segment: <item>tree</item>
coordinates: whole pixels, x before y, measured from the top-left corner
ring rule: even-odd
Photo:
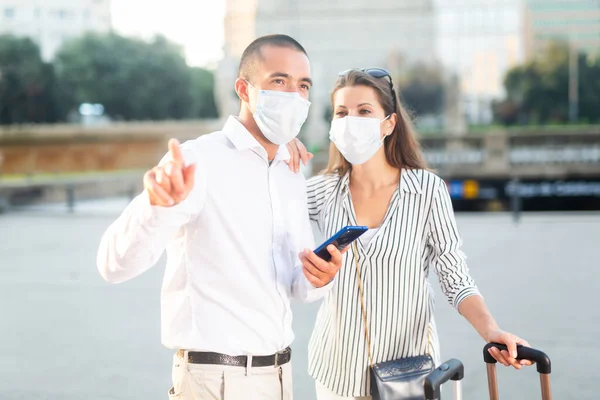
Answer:
[[[568,121],[569,111],[569,46],[565,43],[553,42],[539,55],[531,61],[525,64],[509,70],[505,77],[504,84],[507,94],[504,100],[495,104],[494,109],[495,120],[505,124],[524,123],[564,123]],[[578,54],[577,66],[579,77],[578,91],[579,95],[579,118],[591,122],[600,121],[600,115],[597,111],[600,103],[600,57],[590,57],[583,54]]]
[[[40,122],[54,122],[58,119],[55,96],[56,92],[54,71],[52,65],[42,61],[39,47],[30,39],[17,37],[9,35],[0,35],[0,124],[6,124]]]
[[[192,104],[190,112],[192,118],[215,118],[219,117],[214,96],[215,84],[214,75],[212,72],[202,68],[195,67],[190,69],[191,79],[191,90]]]
[[[595,56],[579,56],[579,64],[581,67],[579,71],[579,118],[584,121],[593,122],[600,122],[600,62],[600,54],[597,52]]]
[[[413,113],[417,116],[432,115],[438,115],[443,111],[444,105],[445,87],[443,73],[442,69],[435,65],[428,65],[419,63],[410,67],[407,71],[397,74],[394,79],[397,87],[399,88],[399,95],[404,105]]]
[[[134,120],[153,120],[189,118],[193,113],[194,98],[190,89],[194,80],[187,65],[181,48],[159,36],[150,43],[113,34],[104,35],[87,34],[79,38],[66,43],[56,56],[55,63],[64,103],[67,108],[72,110],[82,103],[99,103],[103,105],[107,114],[117,119]]]

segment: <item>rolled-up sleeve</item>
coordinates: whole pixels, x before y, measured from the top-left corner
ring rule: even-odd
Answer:
[[[428,245],[432,248],[431,263],[439,278],[442,290],[451,305],[456,308],[466,298],[473,295],[481,295],[472,277],[470,276],[466,261],[466,256],[462,249],[462,240],[456,223],[449,193],[444,181],[440,180],[439,184],[434,196],[428,222],[430,234],[428,238]]]

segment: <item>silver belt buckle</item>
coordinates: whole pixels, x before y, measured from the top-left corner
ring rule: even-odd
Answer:
[[[274,367],[276,368],[280,366],[279,361],[279,357],[287,354],[291,351],[289,349],[285,349],[281,351],[280,351],[275,354],[275,360]]]

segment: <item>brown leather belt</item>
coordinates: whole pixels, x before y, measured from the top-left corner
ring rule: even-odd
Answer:
[[[224,365],[232,366],[247,367],[248,360],[248,356],[231,356],[223,354],[210,352],[202,352],[188,351],[188,363],[199,364]],[[262,356],[252,356],[252,367],[266,367],[270,366],[277,367],[291,361],[291,348],[289,347],[282,351],[272,355]],[[180,358],[183,358],[184,350],[179,350],[177,353]]]

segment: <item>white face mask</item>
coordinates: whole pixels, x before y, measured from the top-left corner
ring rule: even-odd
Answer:
[[[300,96],[298,92],[287,92],[257,89],[258,93],[256,108],[254,112],[253,116],[259,128],[265,137],[271,142],[278,145],[282,145],[286,144],[297,136],[303,124],[307,118],[309,109],[311,103]]]
[[[381,134],[380,123],[390,117],[389,116],[382,120],[374,118],[347,116],[343,118],[333,119],[330,131],[330,138],[347,161],[354,165],[362,164],[369,160],[379,149],[384,142],[380,138]]]

